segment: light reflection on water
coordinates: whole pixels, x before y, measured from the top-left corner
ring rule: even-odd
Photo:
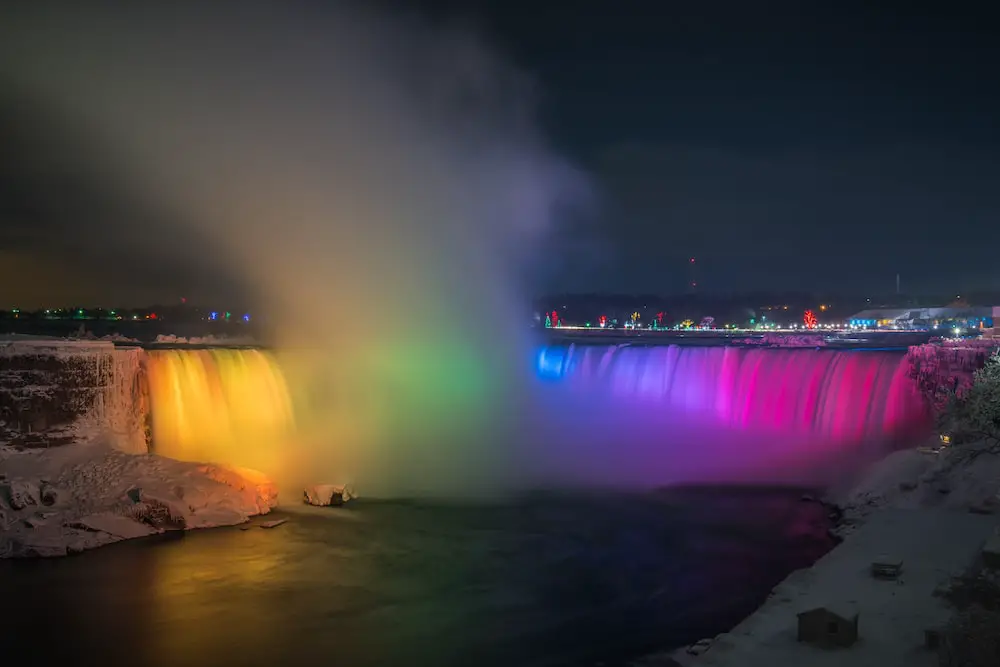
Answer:
[[[823,507],[800,501],[796,490],[677,490],[644,495],[542,496],[507,505],[444,506],[410,503],[361,504],[352,510],[292,513],[288,523],[273,529],[224,529],[187,534],[183,538],[118,545],[61,561],[0,563],[0,593],[11,611],[3,625],[10,651],[45,644],[54,657],[86,654],[89,660],[146,665],[269,665],[330,660],[357,666],[429,665],[448,666],[620,664],[643,653],[717,633],[738,622],[791,570],[809,564],[830,547]],[[61,639],[55,644],[45,638],[56,631]]]

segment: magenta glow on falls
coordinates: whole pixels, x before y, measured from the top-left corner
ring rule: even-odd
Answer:
[[[573,414],[572,420],[557,419],[559,435],[550,432],[549,443],[570,440],[572,451],[556,443],[553,460],[575,459],[576,474],[632,484],[706,481],[831,482],[828,478],[905,444],[913,444],[930,433],[930,413],[901,353],[887,351],[771,349],[681,346],[567,346],[546,346],[538,353],[537,372],[551,405],[550,414]]]

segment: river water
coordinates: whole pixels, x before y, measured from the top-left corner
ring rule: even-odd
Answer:
[[[832,547],[825,508],[801,499],[801,489],[679,488],[642,494],[536,495],[503,504],[437,505],[412,502],[362,502],[344,509],[305,508],[268,517],[290,519],[281,527],[201,531],[116,545],[62,560],[0,563],[0,599],[5,607],[0,632],[5,653],[97,664],[130,664],[146,666],[339,664],[352,667],[624,665],[636,657],[725,631],[749,614],[788,572],[809,565]]]

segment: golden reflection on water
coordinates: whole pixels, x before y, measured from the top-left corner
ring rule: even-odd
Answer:
[[[191,664],[200,656],[229,655],[237,660],[251,647],[275,641],[271,636],[279,627],[280,605],[259,604],[271,592],[288,588],[295,569],[288,561],[288,551],[282,540],[259,528],[252,528],[236,537],[230,533],[239,529],[226,529],[189,545],[169,545],[155,550],[149,589],[149,616],[153,631],[147,638],[152,644],[147,648],[158,664]],[[258,604],[242,605],[234,602],[247,595],[247,591],[256,591]],[[226,646],[235,637],[246,636],[246,646]],[[220,634],[219,622],[224,622],[230,629]]]
[[[363,610],[372,573],[368,559],[357,557],[355,550],[335,539],[315,541],[317,528],[337,521],[295,513],[287,524],[268,530],[253,524],[192,534],[172,544],[161,544],[147,553],[150,558],[147,612],[150,630],[142,642],[150,664],[165,665],[200,664],[281,664],[307,643],[313,655],[334,655],[338,652],[369,654],[378,650]],[[209,661],[199,664],[199,655]]]

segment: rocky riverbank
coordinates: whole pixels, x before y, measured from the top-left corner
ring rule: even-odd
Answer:
[[[958,577],[969,577],[983,562],[984,544],[998,541],[1000,522],[1000,456],[986,452],[983,446],[942,448],[932,446],[897,452],[875,465],[851,488],[830,497],[843,513],[837,531],[845,540],[812,567],[793,573],[773,591],[761,608],[731,631],[678,650],[648,657],[634,664],[638,667],[696,666],[701,667],[747,667],[792,664],[843,666],[904,667],[939,665],[938,650],[926,647],[927,633],[938,633],[957,617],[958,609],[949,602],[949,591]],[[858,641],[845,649],[825,650],[797,640],[797,614],[817,608],[855,610],[858,615]],[[872,563],[881,560],[903,562],[900,577],[886,581],[871,576]]]
[[[252,516],[268,513],[277,503],[277,487],[265,477],[253,470],[182,462],[148,454],[125,454],[93,440],[44,450],[17,451],[12,448],[0,448],[0,557],[39,557],[62,556],[130,538],[142,537],[170,530],[186,530],[244,523]]]

